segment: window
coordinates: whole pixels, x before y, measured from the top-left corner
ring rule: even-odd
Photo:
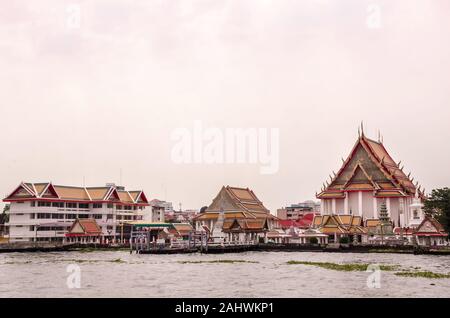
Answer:
[[[122,206],[121,205],[117,205],[116,208],[116,209],[121,210],[122,208]]]
[[[80,209],[89,209],[89,204],[85,203],[80,203],[79,206]]]
[[[64,219],[64,214],[57,213],[53,213],[55,214],[52,214],[52,219]]]
[[[99,209],[103,207],[103,204],[101,203],[94,203],[93,206],[94,209]]]
[[[102,214],[94,214],[93,217],[95,219],[102,219]]]
[[[75,203],[66,203],[66,207],[69,208],[77,208],[77,204]]]
[[[82,219],[87,218],[89,218],[89,215],[87,214],[79,214],[78,218]]]
[[[35,207],[35,203],[36,205],[35,201],[32,201],[30,204],[31,207]]]
[[[66,219],[76,219],[77,217],[77,215],[75,214],[67,214],[66,217]]]
[[[113,219],[113,214],[107,214],[107,220],[112,219]]]
[[[112,203],[108,203],[107,206],[108,209],[112,209],[113,208],[113,204]]]
[[[33,213],[30,214],[30,219],[35,219],[35,214]]]
[[[64,208],[62,207],[64,207],[64,203],[62,202],[52,202],[52,207]]]
[[[37,213],[37,219],[49,219],[51,218],[51,214],[49,213]]]
[[[49,207],[51,206],[51,202],[45,201],[38,201],[38,207]]]

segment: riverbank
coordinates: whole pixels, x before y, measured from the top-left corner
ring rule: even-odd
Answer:
[[[145,254],[180,254],[195,253],[199,252],[203,254],[217,254],[251,252],[310,252],[333,253],[385,253],[408,254],[420,255],[424,254],[431,255],[450,255],[450,248],[435,248],[417,247],[408,245],[404,246],[355,245],[343,244],[315,245],[293,244],[254,244],[252,245],[211,245],[207,247],[203,246],[183,248],[157,247],[145,250],[131,251],[132,253]],[[29,252],[40,252],[79,251],[83,252],[124,250],[130,251],[129,245],[74,244],[60,244],[44,242],[26,242],[22,243],[12,243],[0,244],[0,253]]]

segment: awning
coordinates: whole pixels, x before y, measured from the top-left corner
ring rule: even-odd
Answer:
[[[141,221],[134,221],[130,222],[124,222],[124,224],[128,224],[136,227],[140,227],[159,228],[173,228],[173,227],[172,223],[155,222]]]

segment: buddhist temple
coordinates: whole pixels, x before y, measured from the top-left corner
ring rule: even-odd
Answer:
[[[361,216],[345,215],[325,215],[321,216],[315,216],[313,223],[313,228],[317,229],[322,233],[328,235],[328,243],[338,243],[341,237],[348,237],[350,242],[357,243],[365,243],[367,240],[367,230],[363,225]]]
[[[205,211],[199,214],[194,220],[197,230],[206,230],[212,240],[227,242],[257,242],[261,240],[267,241],[267,237],[266,233],[273,229],[277,223],[278,218],[272,215],[270,212],[249,188],[243,188],[224,186]]]
[[[400,162],[396,163],[389,154],[381,140],[375,141],[367,138],[361,125],[358,138],[346,160],[342,159],[343,163],[338,172],[330,176],[330,180],[326,182],[320,192],[316,195],[321,201],[321,215],[352,215],[362,217],[366,219],[378,219],[378,212],[382,203],[385,202],[388,214],[395,226],[404,227],[419,225],[418,219],[421,215],[417,210],[425,196],[425,191],[413,183],[414,179],[404,172]]]
[[[101,243],[102,239],[102,229],[97,223],[95,219],[76,219],[68,231],[65,235],[66,239],[66,242],[71,243],[80,243],[84,244],[95,243]]]
[[[415,239],[418,245],[425,246],[440,246],[447,245],[448,239],[448,234],[445,230],[443,226],[435,219],[426,215],[421,224],[419,225],[414,233]]]

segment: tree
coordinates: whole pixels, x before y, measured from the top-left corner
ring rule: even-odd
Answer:
[[[310,244],[318,244],[318,239],[315,237],[311,237],[309,240]]]
[[[9,213],[10,205],[8,204],[4,206],[2,214],[0,214],[0,224],[2,225],[9,221],[9,216],[8,211]]]
[[[439,189],[433,189],[431,195],[425,200],[424,205],[424,210],[425,214],[434,218],[440,222],[448,233],[450,230],[450,189],[446,187]]]

